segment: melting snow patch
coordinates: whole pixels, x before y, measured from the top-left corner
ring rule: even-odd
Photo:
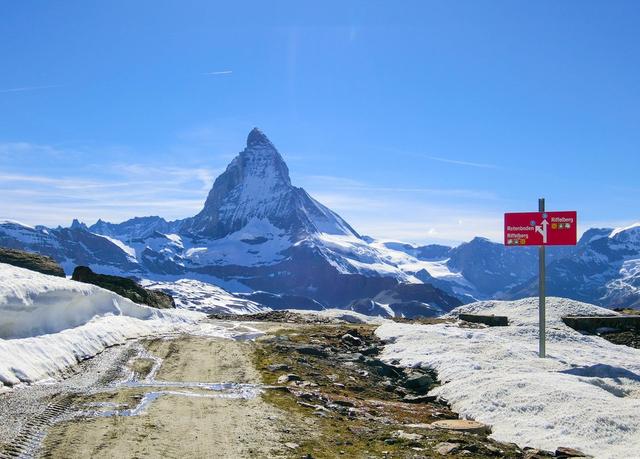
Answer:
[[[551,450],[559,446],[573,447],[602,458],[632,457],[640,448],[640,350],[612,344],[599,337],[583,335],[565,326],[560,319],[566,315],[610,315],[615,313],[592,305],[559,298],[549,298],[547,304],[547,359],[538,359],[537,297],[511,302],[492,301],[475,303],[457,308],[449,314],[470,313],[505,315],[509,317],[510,326],[477,329],[461,328],[456,324],[419,325],[387,323],[377,329],[376,334],[387,342],[383,354],[385,360],[399,360],[403,366],[421,366],[436,369],[443,384],[430,392],[447,400],[462,417],[475,419],[492,426],[493,437],[498,440]]]

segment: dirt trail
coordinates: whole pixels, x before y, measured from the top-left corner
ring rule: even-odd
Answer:
[[[281,413],[258,398],[250,400],[209,399],[173,396],[166,396],[155,401],[144,415],[132,417],[118,417],[68,422],[52,427],[45,441],[45,457],[74,458],[103,457],[107,458],[150,457],[181,458],[185,457],[206,458],[278,457],[282,455],[280,436],[274,425],[281,417]]]
[[[164,359],[157,376],[157,380],[170,381],[232,382],[241,383],[261,383],[260,376],[251,361],[252,343],[218,339],[206,339],[188,336],[177,340],[156,340],[149,342],[146,346],[150,353]]]
[[[183,393],[187,392],[197,396],[163,395],[149,404],[142,415],[85,418],[59,423],[50,428],[44,443],[43,456],[55,458],[75,458],[98,457],[113,458],[136,457],[184,457],[203,458],[286,457],[284,432],[291,420],[284,412],[266,403],[259,395],[251,398],[222,398],[225,394],[207,393],[201,389],[169,388],[164,389]],[[151,355],[163,359],[156,377],[155,381],[259,384],[260,376],[251,363],[253,343],[198,337],[183,337],[169,340],[158,339],[143,343]],[[154,389],[122,387],[111,391],[88,396],[78,405],[90,403],[113,403],[135,405],[143,394]],[[135,367],[149,370],[151,365],[140,364]]]

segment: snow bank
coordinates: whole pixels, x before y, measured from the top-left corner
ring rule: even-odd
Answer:
[[[612,311],[567,299],[551,298],[547,300],[547,359],[538,358],[537,297],[512,302],[488,301],[461,306],[450,313],[453,317],[462,312],[507,315],[511,326],[475,329],[460,328],[455,324],[420,325],[386,323],[377,329],[376,334],[388,343],[383,352],[383,358],[388,361],[398,359],[403,366],[422,366],[436,369],[443,384],[431,392],[448,401],[461,416],[478,420],[492,426],[492,436],[498,440],[552,450],[559,446],[574,447],[600,458],[632,457],[640,448],[640,350],[612,344],[596,336],[585,336],[565,326],[560,320],[561,316],[577,314],[612,315]]]
[[[129,339],[145,336],[182,332],[224,337],[232,337],[236,335],[232,326],[200,324],[203,314],[184,310],[160,310],[136,304],[116,294],[97,287],[0,263],[0,390],[4,384],[9,386],[24,382],[31,383],[51,376],[80,361],[100,353],[107,347],[122,343]]]

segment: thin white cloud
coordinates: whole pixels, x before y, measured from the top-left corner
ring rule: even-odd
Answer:
[[[503,169],[500,165],[463,160],[438,156],[434,156],[427,154],[400,150],[393,148],[381,148],[383,150],[406,156],[427,159],[433,161],[462,166],[489,169]]]
[[[56,88],[63,87],[60,85],[47,85],[43,86],[31,86],[11,88],[4,89],[0,89],[0,93],[7,93],[22,92],[38,90]]]
[[[90,224],[99,218],[115,222],[138,216],[154,214],[170,219],[183,218],[194,215],[201,209],[218,170],[199,167],[149,166],[142,164],[102,166],[98,177],[91,168],[74,177],[56,175],[19,173],[0,171],[0,186],[1,218],[14,218],[33,225],[42,224],[49,226],[66,225],[75,217]]]
[[[41,155],[59,157],[64,156],[68,156],[71,152],[67,150],[64,151],[49,145],[43,145],[26,142],[5,142],[0,144],[0,157],[14,157],[18,156],[22,157],[25,155],[36,156]]]
[[[203,74],[205,75],[226,75],[231,74],[234,72],[231,70],[224,70],[223,71],[219,71],[207,72]]]
[[[170,178],[177,183],[183,183],[197,181],[201,182],[201,191],[209,191],[213,184],[215,178],[222,170],[199,167],[193,167],[189,168],[185,167],[165,166],[161,167],[142,164],[120,164],[113,167],[115,170],[130,177],[149,177],[149,176]]]
[[[319,175],[301,176],[302,185],[311,189],[320,189],[324,190],[328,189],[355,192],[380,193],[414,193],[429,194],[437,196],[445,196],[474,199],[487,200],[495,200],[499,199],[495,193],[487,190],[481,190],[458,188],[438,188],[416,187],[403,187],[375,186],[347,178],[335,176]]]
[[[452,164],[480,168],[498,169],[500,167],[497,165],[485,163],[479,163],[461,160],[451,159],[439,157],[429,156],[425,156],[425,158],[435,161]]]

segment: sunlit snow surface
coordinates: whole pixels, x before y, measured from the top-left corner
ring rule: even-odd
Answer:
[[[258,331],[233,323],[219,323],[201,322],[206,316],[202,313],[180,309],[174,310],[160,310],[137,304],[112,292],[97,287],[0,263],[0,389],[23,382],[34,382],[55,375],[66,368],[101,352],[107,347],[124,342],[129,339],[147,336],[158,336],[179,333],[231,338],[254,338]]]
[[[600,458],[635,457],[640,449],[640,350],[612,344],[596,336],[585,336],[565,326],[559,318],[566,315],[612,315],[612,311],[567,299],[549,298],[547,313],[547,359],[538,358],[537,297],[511,302],[488,301],[465,305],[451,312],[452,317],[461,312],[508,315],[510,326],[474,329],[461,328],[454,324],[418,325],[387,323],[377,329],[376,334],[389,343],[384,347],[383,358],[388,361],[398,359],[403,366],[421,366],[434,368],[444,384],[431,392],[447,401],[462,415],[491,425],[494,439],[552,450],[559,446],[575,447]]]
[[[212,284],[190,279],[182,279],[175,282],[160,282],[148,280],[142,281],[142,285],[147,288],[163,291],[171,295],[174,299],[177,307],[211,314],[212,313],[246,314],[259,312],[269,310],[255,302],[235,296],[221,288]]]

